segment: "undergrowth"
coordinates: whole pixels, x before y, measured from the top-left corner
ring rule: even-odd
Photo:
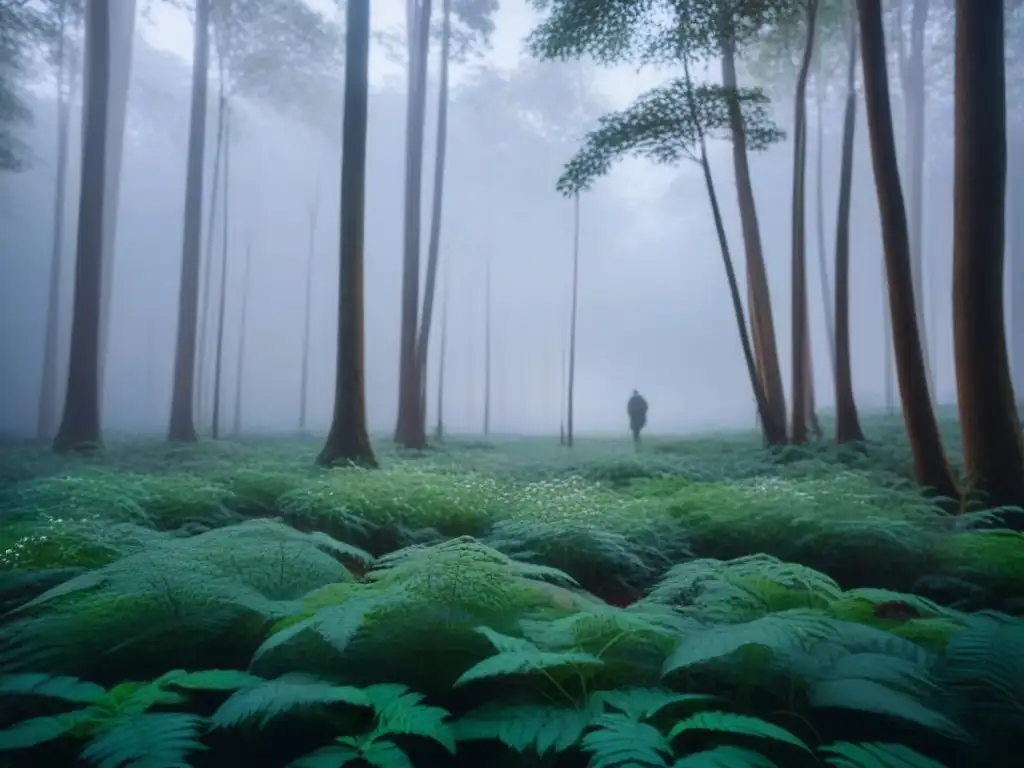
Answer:
[[[29,446],[0,454],[0,696],[0,764],[143,766],[543,766],[723,768],[826,765],[855,768],[1010,765],[1024,746],[1024,622],[1016,616],[1024,590],[1024,540],[987,515],[947,516],[914,490],[899,445],[852,451],[821,447],[772,453],[734,436],[690,441],[651,440],[638,455],[613,442],[583,441],[571,452],[529,443],[449,444],[417,455],[385,453],[383,471],[317,469],[313,443],[275,441],[168,448],[157,444],[114,446],[105,458],[57,459]]]

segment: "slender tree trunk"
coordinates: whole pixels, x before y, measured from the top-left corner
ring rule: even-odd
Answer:
[[[560,445],[566,445],[566,416],[567,394],[566,351],[563,343],[561,354],[561,372],[560,387],[559,391],[560,395],[560,429],[559,433],[560,439]]]
[[[1014,130],[1010,131],[1011,141],[1008,166],[1009,176],[1008,206],[1009,242],[1010,300],[1013,383],[1019,398],[1024,389],[1024,123],[1014,123]]]
[[[884,246],[889,300],[893,327],[892,336],[903,414],[914,457],[916,477],[920,484],[949,499],[959,499],[959,491],[946,458],[937,422],[930,398],[915,309],[908,229],[896,152],[889,92],[885,43],[880,0],[858,0],[865,99]]]
[[[419,277],[423,151],[427,73],[430,32],[431,0],[409,0],[409,87],[407,101],[404,232],[398,414],[395,433],[395,441],[410,449],[423,449],[426,445],[424,422],[418,411],[422,400],[422,380],[417,369],[417,328],[419,320]]]
[[[786,425],[786,404],[778,356],[768,282],[747,154],[746,132],[739,103],[734,99],[729,99],[728,107],[734,166],[741,223],[746,254],[748,293],[750,308],[752,336],[759,375],[773,413],[773,422]],[[722,47],[722,65],[723,85],[730,89],[737,89],[734,42],[727,37]],[[773,429],[773,438],[779,437]]]
[[[81,177],[69,372],[63,418],[54,441],[54,450],[58,452],[101,448],[99,352],[103,277],[104,201],[107,160],[108,89],[110,64],[110,0],[89,0],[86,6],[86,86],[90,95],[85,99],[83,155]]]
[[[828,263],[828,252],[826,242],[825,218],[824,165],[824,138],[823,133],[824,91],[825,87],[820,54],[815,81],[816,103],[816,181],[815,185],[816,195],[816,225],[819,279],[827,334],[829,360],[834,377],[836,366],[836,358],[833,295],[829,284]]]
[[[953,283],[953,326],[958,398],[963,444],[964,467],[971,489],[984,493],[987,505],[1024,507],[1024,450],[1007,355],[1003,305],[1003,280],[1005,229],[1006,131],[1006,101],[1004,55],[1004,11],[1002,3],[956,0],[955,154]]]
[[[220,435],[223,361],[223,350],[228,271],[229,234],[230,220],[229,216],[230,182],[230,108],[226,108],[225,116],[224,173],[222,187],[223,218],[222,227],[220,281],[220,289],[218,307],[217,334],[215,350],[213,393],[212,399],[211,434],[213,439],[219,439]]]
[[[893,335],[894,331],[888,296],[887,261],[883,250],[881,266],[881,276],[883,315],[884,397],[885,410],[890,416],[895,412],[896,406],[895,356],[893,346]]]
[[[103,255],[104,263],[101,308],[99,373],[100,377],[100,409],[102,414],[106,378],[111,309],[114,292],[116,242],[121,175],[136,14],[136,0],[120,0],[111,6],[110,28],[111,40],[111,63],[108,84],[109,92],[108,97],[107,152],[106,187],[104,195],[104,234]]]
[[[53,220],[53,235],[48,286],[48,297],[43,360],[37,420],[37,438],[52,440],[56,431],[58,395],[57,390],[60,326],[61,285],[62,281],[68,156],[69,152],[71,104],[78,62],[71,62],[67,52],[68,22],[68,0],[62,0],[59,9],[59,35],[57,55],[57,84],[56,88],[58,119],[57,142],[57,166]],[[65,88],[66,80],[71,80],[70,88]]]
[[[305,433],[307,425],[308,394],[309,386],[310,350],[311,343],[312,295],[318,199],[319,194],[311,206],[310,215],[309,245],[307,259],[305,293],[301,372],[300,379],[299,427],[300,433]]]
[[[444,292],[442,303],[441,334],[439,351],[438,372],[437,407],[435,438],[439,442],[443,441],[445,433],[444,426],[444,388],[448,322],[449,281],[446,273]]]
[[[200,260],[200,239],[202,223],[203,182],[209,42],[210,0],[197,0],[192,87],[185,201],[184,230],[173,387],[168,440],[182,442],[195,442],[197,438],[193,409],[195,379]]]
[[[809,339],[806,270],[805,178],[806,172],[806,87],[814,46],[818,1],[805,0],[807,30],[804,50],[796,84],[794,127],[794,154],[792,204],[792,264],[793,368],[792,372],[793,400],[791,440],[795,445],[807,442],[807,416],[809,408]]]
[[[236,379],[233,420],[233,434],[236,438],[241,435],[242,427],[243,386],[245,374],[245,367],[247,336],[248,306],[252,250],[252,239],[251,234],[247,237],[242,288],[239,335],[239,344],[236,368]]]
[[[836,443],[863,443],[864,437],[861,427],[853,389],[850,342],[849,303],[850,224],[857,94],[855,81],[858,44],[856,7],[851,3],[849,27],[849,55],[847,76],[836,236],[835,259],[835,314],[836,350],[835,385],[836,415]]]
[[[327,466],[340,462],[354,463],[366,467],[376,467],[377,463],[368,436],[365,401],[364,269],[363,261],[367,127],[368,67],[370,40],[370,0],[349,0],[347,8],[345,85],[342,145],[341,240],[335,400],[332,424],[325,444],[318,458],[318,463]]]
[[[438,104],[438,115],[433,192],[426,279],[424,294],[423,314],[420,323],[417,344],[417,365],[421,379],[421,393],[420,418],[426,420],[426,388],[429,344],[438,270],[446,157],[449,90],[449,64],[451,41],[451,0],[442,0],[443,27]]]
[[[214,251],[214,239],[216,230],[224,137],[227,100],[227,89],[226,66],[222,31],[218,25],[214,25],[213,30],[217,34],[218,100],[211,186],[207,220],[205,250],[201,253],[203,276],[199,289],[200,317],[198,327],[198,353],[194,402],[196,419],[201,424],[205,423],[206,366],[209,356],[209,315],[211,310]]]
[[[485,438],[489,437],[490,429],[491,403],[492,386],[491,379],[492,328],[491,275],[491,256],[488,252],[485,268],[485,352],[483,433]]]
[[[578,301],[578,276],[580,241],[580,204],[579,195],[577,192],[573,199],[574,211],[573,261],[571,311],[568,368],[566,445],[571,448],[574,443],[574,395],[577,327]]]
[[[776,422],[761,379],[758,374],[754,349],[749,335],[739,287],[706,148],[706,137],[694,96],[688,55],[684,52],[682,58],[685,81],[687,85],[687,103],[690,120],[698,133],[700,152],[699,159],[712,212],[721,255],[728,282],[742,348],[757,408],[758,420],[764,434],[765,442],[770,445],[786,441],[785,424]]]

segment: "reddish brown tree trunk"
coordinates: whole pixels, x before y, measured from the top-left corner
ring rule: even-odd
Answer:
[[[930,396],[915,307],[908,227],[896,153],[889,91],[885,41],[880,0],[858,0],[865,97],[872,157],[882,229],[894,352],[903,414],[913,454],[916,478],[920,484],[947,498],[959,499],[959,491],[946,457]]]
[[[1006,103],[1004,57],[1004,12],[1002,3],[956,0],[955,154],[953,286],[953,322],[956,371],[965,471],[970,488],[984,493],[987,505],[1024,507],[1024,450],[1007,355],[1003,303],[1003,277],[1005,236],[1006,128]]]

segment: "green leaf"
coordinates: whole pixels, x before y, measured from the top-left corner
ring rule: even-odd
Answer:
[[[423,698],[421,694],[409,691],[403,686],[395,684],[379,684],[365,688],[364,693],[377,713],[377,726],[374,733],[374,738],[386,735],[412,735],[433,740],[445,748],[449,753],[454,754],[456,750],[454,737],[449,726],[445,721],[450,715],[448,711],[443,708],[419,704]]]
[[[366,694],[358,688],[337,685],[308,676],[295,674],[266,681],[258,685],[238,690],[221,705],[211,718],[213,727],[218,728],[234,726],[252,718],[259,717],[258,727],[265,727],[273,718],[297,709],[341,703],[359,707],[369,707],[371,703]]]
[[[188,673],[183,670],[177,670],[159,677],[163,684],[191,690],[220,691],[231,691],[264,683],[265,679],[246,672],[235,670],[206,670]]]
[[[728,745],[723,745],[712,749],[690,754],[676,761],[670,768],[778,768],[776,763],[759,753],[749,749]]]
[[[864,743],[836,742],[820,748],[819,752],[826,754],[825,763],[840,768],[946,768],[943,764],[929,758],[902,744],[880,743]]]
[[[811,748],[795,735],[780,727],[759,718],[727,712],[701,712],[693,715],[675,725],[669,733],[669,739],[673,740],[685,732],[695,730],[706,730],[772,740],[792,745],[809,752]]]
[[[55,698],[74,703],[92,703],[106,694],[104,688],[94,683],[81,680],[75,677],[55,676],[39,673],[10,674],[0,678],[0,696],[15,695],[34,695]]]
[[[8,728],[0,730],[0,751],[8,751],[24,749],[48,742],[60,737],[67,731],[72,724],[67,718],[59,716],[43,716],[22,721]]]
[[[81,753],[81,758],[102,768],[120,768],[125,765],[176,768],[188,766],[187,753],[208,749],[198,741],[205,724],[202,717],[185,713],[150,713],[128,719],[103,732],[91,741]]]
[[[341,768],[345,765],[360,758],[359,751],[351,747],[342,745],[334,745],[322,748],[297,759],[288,764],[288,768]]]
[[[610,707],[619,711],[637,721],[649,719],[668,707],[678,704],[705,704],[718,700],[716,696],[704,694],[679,693],[663,688],[630,688],[595,692],[591,697],[591,704],[600,707]]]
[[[495,631],[489,627],[481,626],[474,630],[483,635],[494,647],[500,653],[520,653],[537,652],[541,650],[537,645],[527,640],[506,635]]]
[[[570,666],[603,666],[602,660],[590,654],[575,652],[566,652],[562,653],[531,650],[500,653],[487,658],[466,670],[454,683],[452,687],[458,687],[469,682],[503,676],[532,673],[544,670],[555,669]]]
[[[960,727],[940,713],[928,707],[910,695],[870,680],[856,679],[818,681],[812,684],[808,693],[810,706],[817,708],[836,708],[867,712],[899,719],[954,738],[968,737]]]
[[[615,768],[628,765],[632,768],[667,768],[667,757],[671,755],[671,746],[659,730],[649,725],[619,714],[610,714],[599,717],[595,724],[597,728],[583,736],[582,750],[593,754],[588,768]]]
[[[593,716],[589,711],[556,706],[531,704],[510,705],[489,704],[470,712],[452,725],[456,741],[486,740],[495,739],[521,754],[531,747],[541,756],[550,751],[562,753],[578,743]]]
[[[370,741],[360,752],[360,758],[366,762],[378,768],[415,768],[412,762],[400,747],[389,741]]]

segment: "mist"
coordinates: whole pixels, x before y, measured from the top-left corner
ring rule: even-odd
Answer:
[[[484,395],[485,263],[492,263],[492,433],[557,434],[568,329],[573,236],[572,202],[554,190],[559,173],[601,114],[622,107],[673,72],[536,62],[522,48],[536,16],[519,0],[501,0],[491,51],[453,66],[438,300],[428,376],[428,425],[435,417],[441,303],[448,301],[445,418],[449,433],[480,433]],[[581,435],[626,431],[625,400],[638,388],[650,402],[649,431],[658,435],[755,426],[755,412],[700,168],[692,163],[669,168],[629,159],[582,195],[575,424]],[[246,433],[295,431],[298,419],[307,253],[314,242],[309,428],[320,433],[329,427],[333,399],[338,281],[341,89],[289,110],[243,96],[233,100],[225,355],[225,395],[230,405],[237,369],[244,262],[250,248],[252,261],[244,381],[243,422]],[[190,84],[190,26],[183,14],[164,9],[152,19],[139,18],[133,54],[114,258],[111,325],[102,401],[102,422],[107,433],[165,433],[170,408],[180,268]],[[35,118],[22,132],[31,156],[26,170],[0,174],[0,434],[17,438],[34,434],[41,378],[55,182],[57,120],[52,81],[34,82],[29,100]],[[365,277],[367,411],[371,431],[392,430],[397,406],[404,161],[405,79],[379,39],[371,52]],[[955,401],[951,331],[952,77],[930,81],[924,218],[925,310],[936,398],[941,404]],[[851,345],[857,402],[862,409],[882,408],[886,400],[882,246],[863,108],[858,112],[851,250]],[[825,241],[832,264],[843,97],[842,81],[828,82],[821,111],[823,144],[815,142],[816,107],[811,99],[808,168],[808,281],[816,405],[828,410],[834,398],[816,248],[814,162],[823,152]],[[790,359],[790,195],[793,149],[790,139],[750,157],[781,360]],[[79,104],[74,109],[62,296],[62,361],[67,359],[81,144]],[[712,144],[712,163],[735,259],[743,252],[729,144]],[[424,186],[424,243],[427,235],[436,109],[437,45],[431,51]],[[742,73],[744,83],[769,87],[775,119],[788,134],[794,108],[785,88]],[[374,31],[402,33],[401,21],[375,9]],[[211,80],[208,136],[215,135],[216,95]],[[215,263],[210,291],[218,291],[221,277]],[[207,367],[212,366],[213,344],[206,342]],[[207,150],[207,187],[214,158]]]

